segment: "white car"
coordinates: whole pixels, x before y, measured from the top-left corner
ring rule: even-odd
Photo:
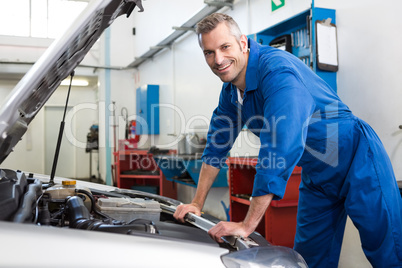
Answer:
[[[54,171],[50,176],[0,168],[0,267],[258,267],[307,267],[302,257],[292,249],[270,245],[263,237],[255,233],[246,238],[240,237],[225,237],[225,243],[219,244],[210,238],[207,232],[218,221],[209,215],[196,216],[190,213],[185,224],[179,223],[172,216],[180,202],[172,199],[148,193],[81,181],[76,182],[66,178],[54,178]],[[139,0],[93,0],[64,35],[53,43],[50,47],[18,84],[3,103],[0,109],[0,163],[6,158],[24,134],[29,124],[63,79],[70,75],[105,29],[119,16],[123,14],[129,16],[136,6],[141,7]]]

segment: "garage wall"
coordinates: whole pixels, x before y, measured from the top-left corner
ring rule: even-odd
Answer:
[[[339,60],[340,66],[338,74],[338,94],[349,106],[355,114],[370,124],[377,133],[384,144],[393,164],[397,179],[402,181],[402,131],[398,128],[402,123],[402,79],[401,75],[402,69],[401,63],[402,57],[398,43],[402,42],[402,37],[397,33],[402,26],[402,21],[398,19],[399,13],[402,8],[402,2],[395,0],[378,3],[374,1],[321,0],[316,2],[316,6],[332,8],[337,10],[337,16],[339,47]]]
[[[402,180],[402,168],[399,164],[402,159],[401,142],[402,132],[398,127],[401,122],[400,87],[401,55],[397,46],[402,37],[393,32],[401,26],[401,21],[397,19],[402,3],[396,0],[391,0],[382,5],[361,0],[352,1],[316,0],[314,6],[337,9],[337,13],[340,68],[338,74],[338,91],[340,96],[357,115],[372,125],[382,140],[393,162],[397,179]],[[161,134],[155,140],[156,145],[174,147],[170,143],[175,140],[177,135],[186,130],[180,126],[191,119],[194,125],[202,125],[210,118],[212,111],[216,106],[221,86],[219,79],[212,74],[205,63],[194,33],[188,33],[171,48],[164,51],[137,69],[111,72],[111,99],[116,102],[115,113],[120,114],[121,108],[126,107],[130,116],[135,117],[135,88],[148,83],[161,85],[160,99],[162,104],[173,105],[175,109],[165,107],[161,114]],[[204,6],[203,0],[192,1],[192,5],[188,5],[188,1],[182,0],[167,1],[155,0],[144,2],[145,12],[139,13],[135,10],[130,19],[118,18],[112,26],[111,35],[111,66],[125,66],[171,33],[173,26],[179,26]],[[237,20],[245,34],[257,32],[298,13],[310,7],[312,1],[288,0],[285,7],[274,13],[270,13],[270,0],[238,0],[233,10],[229,9],[225,11]],[[0,36],[0,59],[6,61],[34,62],[50,44],[51,40],[37,38],[33,39]],[[102,64],[104,47],[97,43],[89,55],[83,60],[85,64]],[[25,73],[30,65],[8,65],[0,64],[0,73]],[[243,144],[235,144],[234,153],[255,155],[259,151]],[[3,78],[0,82],[1,94],[12,88]],[[90,69],[84,69],[83,74],[99,75]],[[123,138],[123,125],[118,131]],[[134,26],[137,34],[131,34]],[[98,99],[98,94],[94,95],[95,103]],[[249,133],[242,133],[243,138]]]
[[[170,145],[182,132],[190,132],[192,128],[200,126],[206,131],[212,112],[217,105],[222,83],[210,70],[206,64],[195,33],[190,32],[186,34],[169,49],[165,50],[153,59],[141,65],[137,72],[139,79],[136,83],[136,87],[149,83],[161,85],[161,103],[172,104],[176,110],[161,114],[161,135],[155,140],[158,146]],[[147,17],[141,16],[133,16],[134,22],[138,30],[134,40],[136,50],[134,55],[139,56],[145,52],[150,46],[155,45],[171,33],[171,26],[179,26],[189,19],[192,15],[205,6],[203,1],[193,5],[193,13],[188,12],[183,5],[169,3],[167,7],[164,1],[145,2],[148,12]],[[270,1],[237,1],[233,10],[226,7],[225,11],[237,20],[243,32],[247,34],[259,31],[284,19],[307,9],[310,4],[306,1],[289,1],[283,12],[278,12],[270,16]],[[236,143],[234,152],[253,155],[258,154],[258,149],[244,146],[244,141],[240,147]],[[181,20],[172,21],[171,12],[181,16]],[[153,28],[154,23],[149,23],[157,20],[163,21],[163,24]],[[161,5],[165,8],[162,14],[158,13]],[[158,7],[156,12],[152,11],[153,6]],[[152,38],[148,38],[149,32],[152,32]],[[146,33],[142,30],[146,24]],[[243,137],[249,133],[242,133]],[[248,139],[255,140],[254,136]],[[183,130],[182,124],[186,126]]]
[[[338,45],[340,66],[338,74],[338,91],[340,96],[355,114],[372,125],[383,142],[393,163],[397,179],[402,180],[402,166],[398,164],[402,159],[402,151],[400,147],[402,132],[398,127],[402,122],[398,115],[402,113],[400,92],[401,78],[397,75],[401,70],[400,64],[401,54],[396,46],[402,39],[394,30],[401,26],[402,22],[397,19],[402,3],[396,0],[388,1],[384,6],[362,0],[353,1],[317,0],[314,6],[336,9],[338,26]],[[149,83],[161,85],[161,103],[172,104],[184,114],[186,122],[195,116],[199,117],[199,123],[210,118],[213,110],[216,106],[221,86],[220,80],[214,76],[205,63],[195,33],[188,33],[171,48],[165,50],[153,59],[141,65],[134,73],[136,87]],[[155,1],[145,3],[146,11],[140,16],[132,16],[137,33],[132,39],[134,51],[134,57],[142,55],[149,47],[155,45],[171,33],[171,27],[180,25],[193,15],[187,8],[181,5],[182,1]],[[234,9],[224,10],[237,20],[243,32],[247,34],[257,32],[309,8],[312,1],[286,1],[286,6],[278,11],[270,13],[270,1],[262,0],[237,0]],[[180,126],[181,120],[178,116],[178,112],[161,113],[161,133],[154,143],[160,146],[169,144],[181,130]],[[258,150],[247,147],[243,141],[241,148],[236,148],[233,152],[244,154],[248,152],[252,155],[258,154]],[[203,1],[196,1],[190,9],[197,11],[204,6]],[[154,23],[160,20],[164,23]],[[174,120],[172,128],[172,113]],[[243,137],[249,133],[242,133]]]

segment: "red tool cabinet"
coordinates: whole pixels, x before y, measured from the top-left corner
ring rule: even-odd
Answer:
[[[298,188],[301,181],[301,167],[296,167],[288,181],[286,191],[283,199],[279,200],[273,200],[256,230],[258,232],[268,240],[271,244],[289,247],[293,247],[296,228],[296,220],[299,192]],[[250,204],[250,197],[252,193],[254,178],[256,172],[255,167],[257,163],[257,158],[229,157],[227,161],[229,175],[228,173],[230,197],[230,209],[229,213],[231,221],[240,221],[244,220]]]
[[[176,199],[177,195],[176,184],[166,179],[153,158],[153,154],[149,153],[148,150],[134,149],[130,149],[124,148],[124,144],[120,144],[119,150],[114,153],[115,161],[114,167],[115,171],[115,176],[117,187],[122,188],[147,191],[146,189],[156,189],[155,194]]]

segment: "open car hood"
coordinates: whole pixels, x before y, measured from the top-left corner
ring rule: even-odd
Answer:
[[[63,35],[52,43],[52,44],[15,87],[3,103],[0,109],[0,164],[3,162],[27,130],[29,124],[60,84],[62,80],[72,73],[75,68],[83,59],[87,53],[98,39],[104,30],[119,16],[124,14],[128,17],[136,6],[135,0],[93,0]]]

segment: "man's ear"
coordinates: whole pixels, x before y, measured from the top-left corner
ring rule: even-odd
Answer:
[[[248,51],[248,40],[247,36],[243,34],[240,38],[240,42],[242,50],[243,53],[247,53]]]

